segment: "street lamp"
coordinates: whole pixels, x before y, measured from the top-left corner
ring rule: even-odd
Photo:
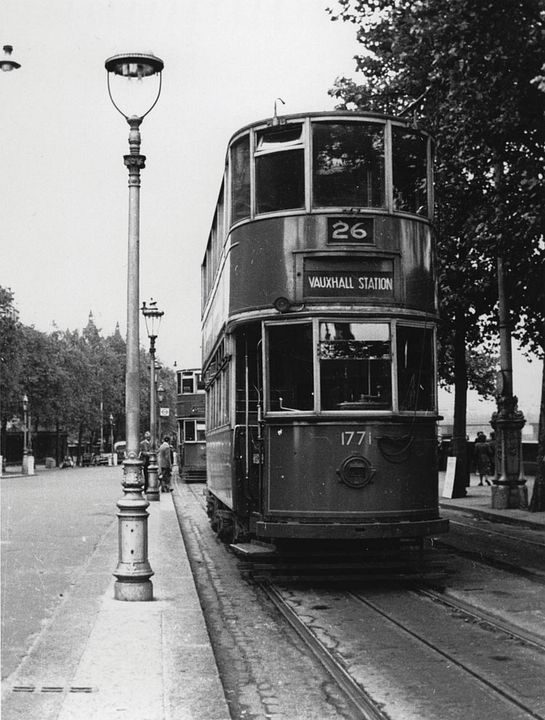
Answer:
[[[148,487],[146,495],[149,501],[159,501],[160,497],[159,491],[157,457],[157,410],[155,386],[155,341],[157,337],[160,324],[164,311],[160,311],[157,307],[156,301],[150,300],[149,306],[144,302],[142,306],[142,311],[145,320],[147,333],[150,341],[150,422],[151,445],[150,460],[148,468]]]
[[[34,458],[29,446],[29,400],[27,394],[25,393],[22,398],[23,414],[23,449],[22,470],[22,474],[29,475],[34,475]]]
[[[129,201],[127,300],[126,385],[126,457],[123,464],[123,485],[124,497],[118,502],[119,534],[119,562],[114,574],[117,579],[114,590],[115,599],[129,601],[147,601],[153,599],[153,587],[150,579],[153,574],[147,555],[147,508],[149,504],[142,494],[142,463],[139,457],[139,423],[140,419],[139,392],[139,238],[140,172],[145,166],[145,156],[140,154],[141,137],[140,126],[145,116],[153,109],[160,96],[163,61],[151,54],[132,53],[114,56],[106,60],[108,92],[113,105],[125,118],[129,126],[129,154],[124,156],[124,163],[128,170]]]
[[[11,57],[13,50],[13,46],[9,45],[4,45],[3,47],[4,57],[0,61],[0,66],[3,72],[9,72],[13,70],[21,67],[21,65],[13,60]]]
[[[111,461],[111,465],[115,467],[114,454],[114,418],[111,412],[109,416],[110,430],[110,439]]]
[[[164,399],[165,395],[165,390],[161,382],[157,388],[157,397],[159,404],[159,436],[162,443],[162,433],[161,426],[162,422],[161,417],[162,419],[161,412],[161,405]]]

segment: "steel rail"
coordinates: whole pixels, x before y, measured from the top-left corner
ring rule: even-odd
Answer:
[[[331,676],[335,683],[344,693],[362,720],[389,720],[389,716],[382,712],[373,700],[339,663],[329,651],[289,607],[275,587],[265,582],[259,582],[259,586],[263,592],[307,646],[314,656]]]
[[[478,672],[468,667],[465,663],[460,661],[453,655],[443,650],[433,643],[418,633],[410,629],[390,614],[382,609],[375,603],[366,598],[364,598],[355,592],[349,591],[348,594],[361,603],[372,609],[376,613],[425,646],[445,659],[454,666],[458,668],[472,677],[479,683],[487,688],[488,691],[497,695],[535,720],[544,720],[544,717],[525,705],[519,700],[500,688],[497,684],[483,676]]]

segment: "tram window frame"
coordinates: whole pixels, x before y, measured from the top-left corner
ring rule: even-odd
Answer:
[[[255,215],[260,215],[288,210],[304,210],[306,205],[305,124],[300,122],[255,130],[254,169],[254,181]]]
[[[265,323],[264,327],[266,367],[266,410],[272,413],[315,413],[315,382],[314,326],[312,321],[284,323]],[[283,353],[275,349],[276,335],[285,334],[284,339],[279,337],[287,351],[281,355],[286,361],[281,368],[280,365],[273,366],[273,361]]]
[[[251,215],[251,195],[252,191],[251,174],[251,157],[250,134],[246,134],[238,138],[231,144],[229,158],[230,195],[231,203],[231,214],[230,223],[234,224],[242,220],[249,219]]]
[[[429,169],[430,155],[428,150],[429,142],[429,137],[404,126],[392,124],[391,140],[392,168],[392,196],[394,212],[405,212],[425,217],[429,216],[429,200],[430,184]],[[407,147],[420,145],[416,150]]]
[[[318,322],[318,336],[316,348],[320,390],[320,412],[348,412],[353,411],[392,412],[394,408],[393,387],[393,335],[390,321],[380,320],[376,321],[345,318],[341,319],[321,318]],[[334,338],[329,337],[329,326],[336,326]],[[343,333],[346,337],[340,337],[337,333]]]
[[[363,122],[329,119],[325,121],[312,121],[311,126],[312,147],[311,152],[312,174],[312,208],[331,207],[353,207],[386,209],[387,203],[386,171],[387,159],[386,124],[382,122],[362,121]],[[324,152],[325,142],[318,143],[320,133],[324,135],[327,128],[333,149],[340,152],[339,158],[331,157],[331,160],[339,159],[339,171],[328,176],[324,173],[321,178],[318,172],[319,152]],[[376,167],[369,155],[363,154],[356,158],[356,151],[362,138],[373,145],[380,135],[381,148],[377,155]],[[360,164],[352,170],[348,170],[348,152],[341,152],[350,146],[346,139],[351,135],[353,155]],[[361,177],[359,184],[362,191],[357,193],[358,183],[354,182],[354,178],[364,167],[366,178]],[[330,186],[320,191],[320,184]],[[330,182],[337,175],[337,183]],[[338,197],[331,197],[334,190]],[[339,190],[339,183],[344,186]],[[372,169],[369,176],[369,165]]]
[[[396,380],[398,400],[398,412],[423,413],[436,413],[437,407],[435,330],[434,326],[412,324],[397,322],[396,327]],[[407,341],[412,340],[412,346],[409,350]],[[416,338],[417,333],[423,334],[420,339]],[[422,385],[422,372],[424,376],[425,385]],[[420,390],[415,390],[415,384],[420,386]],[[413,338],[408,337],[409,332],[413,334]],[[409,363],[409,352],[412,358]]]

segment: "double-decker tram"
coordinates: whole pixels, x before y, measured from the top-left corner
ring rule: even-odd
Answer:
[[[206,414],[208,507],[213,526],[226,540],[259,539],[278,543],[287,539],[334,540],[421,539],[448,529],[438,512],[436,353],[437,300],[432,227],[432,138],[400,118],[365,112],[331,112],[290,115],[248,125],[234,135],[228,146],[224,176],[202,268],[203,374],[207,395]]]

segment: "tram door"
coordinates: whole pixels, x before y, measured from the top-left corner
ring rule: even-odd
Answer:
[[[239,331],[236,342],[236,422],[234,434],[234,454],[236,505],[239,513],[249,517],[253,511],[260,511],[262,454],[259,423],[262,392],[259,368],[261,348],[261,329],[259,324],[254,324]]]

